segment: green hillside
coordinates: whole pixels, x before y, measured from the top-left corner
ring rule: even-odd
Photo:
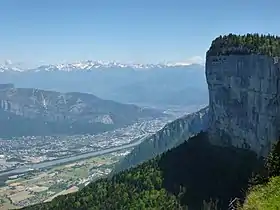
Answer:
[[[96,209],[100,210],[117,209],[185,209],[202,209],[202,207],[212,207],[209,209],[227,209],[230,201],[235,197],[244,198],[245,193],[249,186],[249,180],[253,172],[260,168],[263,164],[261,160],[257,159],[256,154],[248,150],[233,148],[225,148],[209,145],[206,133],[200,133],[178,147],[171,150],[163,154],[132,169],[124,171],[112,177],[112,179],[101,179],[89,185],[77,193],[61,196],[55,199],[51,202],[28,207],[24,209],[69,209]]]
[[[261,173],[256,176],[252,181],[253,185],[249,191],[246,199],[243,206],[242,210],[275,210],[280,209],[280,151],[280,140],[274,146],[271,152],[266,159],[265,166],[261,172]]]
[[[273,210],[280,209],[280,176],[276,176],[278,177],[272,177],[268,183],[263,185],[259,185],[253,188],[249,194],[244,204],[243,209],[244,210]]]

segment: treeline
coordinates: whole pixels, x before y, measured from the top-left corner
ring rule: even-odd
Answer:
[[[232,147],[228,148],[224,148],[212,145],[208,143],[207,133],[200,133],[178,147],[171,150],[161,155],[134,168],[118,173],[111,178],[101,179],[89,185],[76,193],[61,196],[48,203],[41,203],[24,209],[55,209],[59,210],[64,209],[95,210],[144,209],[209,209],[214,210],[227,209],[231,200],[237,197],[243,199],[249,186],[250,180],[252,173],[257,173],[263,165],[263,161],[258,159],[255,153],[244,149],[240,149]]]
[[[239,35],[230,34],[228,35],[220,36],[213,40],[211,46],[207,52],[207,56],[214,56],[225,55],[236,54],[241,55],[248,54],[267,55],[277,57],[275,56],[280,56],[280,37],[272,35],[265,35],[253,34]]]

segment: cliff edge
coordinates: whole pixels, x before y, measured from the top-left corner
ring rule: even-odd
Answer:
[[[220,145],[230,145],[241,148],[249,148],[260,155],[266,155],[271,147],[272,142],[278,140],[279,135],[280,109],[279,105],[280,103],[280,82],[280,60],[277,59],[280,57],[280,37],[251,34],[240,36],[230,34],[226,36],[221,36],[215,39],[207,53],[206,60],[206,76],[209,92],[209,138],[212,143]]]
[[[198,134],[200,132],[208,130],[208,107],[205,107],[196,112],[186,115],[171,122],[167,124],[160,130],[154,134],[148,137],[140,144],[134,148],[130,154],[129,154],[118,164],[116,166],[114,173],[116,173],[129,168],[134,167],[138,165],[143,162],[153,158],[160,154],[180,145],[191,137]]]

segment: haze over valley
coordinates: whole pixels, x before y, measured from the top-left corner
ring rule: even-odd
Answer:
[[[204,1],[191,1],[181,0],[171,1],[149,0],[133,1],[129,0],[107,1],[83,0],[79,1],[59,0],[40,1],[36,0],[20,1],[0,1],[0,18],[1,22],[0,51],[0,210],[150,210],[275,210],[280,208],[280,30],[278,26],[280,18],[280,1],[224,1],[220,0]]]
[[[32,69],[16,67],[12,64],[0,66],[0,83],[14,83],[17,87],[34,88],[63,92],[74,92],[91,93],[103,99],[107,99],[125,103],[130,103],[151,106],[184,106],[206,104],[208,103],[208,94],[204,71],[204,66],[199,64],[133,64],[125,64],[113,62],[84,61],[76,63],[70,63],[55,65],[49,65],[39,66]]]
[[[44,66],[33,69],[22,69],[16,68],[11,64],[2,65],[0,73],[0,115],[0,182],[2,186],[0,193],[3,198],[3,208],[10,206],[14,208],[51,200],[58,195],[76,191],[90,182],[115,171],[113,166],[125,156],[132,152],[134,147],[148,141],[150,137],[170,122],[189,113],[196,111],[206,105],[208,101],[203,66],[199,65],[144,65],[126,66],[118,64],[108,65],[87,61],[86,65]],[[160,151],[164,151],[176,145],[170,143]],[[126,163],[125,168],[134,165]],[[189,135],[187,129],[185,135]],[[198,130],[200,125],[196,125]]]

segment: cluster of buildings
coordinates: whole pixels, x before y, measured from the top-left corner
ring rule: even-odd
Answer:
[[[154,119],[154,120],[136,123],[132,125],[114,130],[94,135],[84,135],[62,136],[29,136],[6,139],[0,139],[0,171],[9,170],[25,165],[38,163],[46,161],[50,161],[62,158],[78,155],[84,153],[92,152],[109,148],[111,148],[131,143],[135,140],[146,136],[157,131],[164,126],[168,119]]]

